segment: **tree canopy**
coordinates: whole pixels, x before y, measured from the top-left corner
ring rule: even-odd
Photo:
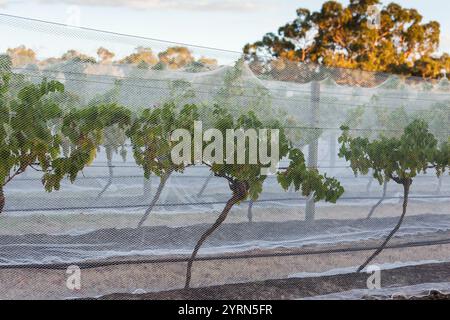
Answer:
[[[403,133],[400,137],[388,137],[382,136],[378,139],[372,141],[367,138],[358,137],[354,138],[349,135],[349,127],[342,126],[343,133],[339,139],[341,146],[339,155],[349,161],[354,174],[367,174],[371,168],[373,176],[381,184],[390,180],[402,185],[404,190],[403,205],[403,210],[398,222],[377,250],[358,268],[358,272],[362,271],[372,260],[380,254],[390,240],[402,225],[406,213],[410,188],[415,177],[421,173],[426,173],[428,169],[434,169],[437,177],[441,176],[447,171],[449,164],[449,144],[445,141],[439,146],[436,138],[429,130],[428,124],[422,120],[416,119],[406,126]]]

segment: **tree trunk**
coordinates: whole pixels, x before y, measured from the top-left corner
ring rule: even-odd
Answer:
[[[5,202],[5,198],[4,194],[3,187],[0,187],[0,213],[2,213],[4,208]]]
[[[253,200],[250,200],[248,206],[248,212],[247,216],[248,218],[248,222],[251,223],[253,222],[253,212],[252,210],[254,202]]]
[[[309,223],[313,223],[315,219],[315,207],[314,192],[313,192],[307,197],[306,201],[305,214],[305,222]]]
[[[366,187],[366,192],[369,193],[370,193],[370,190],[374,179],[372,175],[371,177],[370,175],[368,183]]]
[[[440,194],[442,186],[443,179],[443,175],[442,174],[439,178],[438,185],[436,191],[437,194]]]
[[[143,198],[145,199],[151,195],[152,186],[151,185],[151,177],[147,178],[144,177],[143,186]]]
[[[159,199],[167,181],[170,176],[170,172],[162,176],[155,195],[154,196],[150,205],[141,219],[138,225],[138,228],[141,228],[143,224],[146,220],[150,214],[152,212],[153,208]]]
[[[380,247],[367,259],[365,263],[360,266],[357,271],[358,273],[362,271],[372,260],[380,254],[390,240],[399,229],[403,221],[406,214],[409,193],[410,187],[412,183],[412,179],[407,179],[402,181],[403,186],[404,188],[403,209],[402,214],[397,224],[394,228],[389,234]]]
[[[204,232],[200,238],[195,246],[194,250],[188,262],[186,276],[185,289],[188,289],[190,286],[192,271],[192,266],[198,252],[201,247],[205,241],[226,219],[228,214],[233,206],[240,201],[244,200],[247,196],[249,188],[247,182],[236,181],[232,183],[231,182],[230,187],[233,192],[233,196],[228,200],[222,212],[217,219],[213,225]]]
[[[199,197],[201,197],[206,189],[206,188],[208,185],[210,181],[214,175],[212,172],[205,181],[197,195]]]
[[[386,196],[387,192],[387,182],[385,179],[383,186],[383,191],[381,199],[372,207],[367,217],[367,219],[370,219],[372,216],[377,207],[382,203]]]
[[[97,199],[99,199],[109,188],[112,185],[113,181],[114,172],[113,168],[112,159],[112,150],[110,150],[107,146],[106,151],[107,159],[107,163],[109,175],[107,184],[104,187],[101,192],[97,195]]]

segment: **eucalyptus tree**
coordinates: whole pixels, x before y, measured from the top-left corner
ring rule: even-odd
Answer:
[[[401,226],[407,211],[409,192],[414,179],[418,174],[423,173],[430,169],[434,169],[438,178],[444,173],[449,165],[449,145],[448,141],[439,147],[436,139],[430,131],[426,122],[422,120],[414,120],[404,130],[403,134],[398,137],[387,137],[383,136],[374,140],[370,140],[366,137],[352,137],[349,133],[348,127],[342,127],[343,132],[339,140],[341,144],[340,155],[350,162],[351,167],[355,174],[367,174],[371,168],[374,178],[381,184],[391,180],[403,186],[403,209],[399,221],[393,229],[387,236],[378,249],[358,268],[358,272],[362,271],[375,257],[379,255]]]
[[[443,68],[448,69],[449,55],[444,55],[438,58],[434,54],[439,44],[440,34],[440,24],[435,21],[423,22],[423,16],[415,9],[405,8],[395,3],[390,3],[384,6],[380,0],[350,0],[347,6],[337,1],[325,1],[319,11],[311,11],[302,7],[296,10],[297,15],[295,19],[281,26],[276,33],[268,33],[260,40],[245,46],[244,51],[249,59],[264,64],[271,60],[268,56],[304,63],[317,63],[329,66],[402,74],[415,75],[427,78],[431,77],[435,78],[439,76]],[[377,6],[379,10],[379,20],[376,25],[372,24],[374,16],[373,6]]]

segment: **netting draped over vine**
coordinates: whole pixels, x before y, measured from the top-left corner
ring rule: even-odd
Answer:
[[[225,276],[195,277],[196,286],[285,276],[299,272],[319,272],[360,265],[363,254],[350,255],[347,249],[370,246],[394,225],[399,215],[403,193],[402,187],[391,180],[384,188],[373,177],[372,172],[355,176],[349,162],[339,156],[341,126],[348,126],[350,136],[374,140],[383,137],[401,137],[405,128],[417,119],[424,121],[439,144],[449,143],[450,121],[450,83],[447,79],[429,80],[312,65],[298,65],[291,62],[266,58],[257,62],[235,53],[49,24],[0,15],[0,30],[5,34],[14,34],[16,46],[39,39],[47,57],[36,50],[38,58],[32,63],[22,64],[11,58],[12,64],[2,58],[2,92],[1,98],[2,144],[8,145],[15,114],[4,110],[25,103],[23,89],[55,81],[63,84],[65,90],[50,90],[31,103],[61,107],[62,115],[91,106],[122,106],[130,111],[132,121],[146,110],[154,110],[170,104],[180,111],[185,105],[196,105],[205,129],[215,124],[214,106],[220,106],[237,118],[252,111],[263,124],[278,122],[292,145],[303,151],[308,167],[339,180],[345,191],[336,204],[322,201],[315,203],[292,188],[285,192],[277,181],[277,175],[268,175],[257,200],[246,199],[235,206],[225,223],[200,251],[200,256],[228,256],[240,253],[266,253],[267,266],[273,263],[270,254],[336,246],[342,249],[341,256],[323,254],[323,263],[302,263],[288,256],[290,268],[263,272],[243,268],[238,276],[221,264]],[[201,232],[214,221],[230,197],[228,180],[213,175],[207,165],[199,164],[165,174],[146,175],[136,156],[136,142],[127,133],[128,127],[111,126],[104,131],[98,149],[92,160],[73,181],[64,177],[58,190],[46,193],[42,181],[42,169],[37,162],[4,185],[5,205],[0,220],[0,267],[11,266],[96,263],[149,259],[181,259],[191,252]],[[415,176],[410,196],[410,210],[404,225],[398,232],[398,243],[406,243],[416,236],[424,240],[450,240],[450,179],[448,174],[438,178],[434,168]],[[154,54],[154,63],[121,60],[99,61],[77,53],[60,58],[50,58],[70,49],[96,50],[101,47],[117,52],[131,52],[138,47]],[[439,249],[416,253],[411,249],[380,257],[379,263],[418,260],[449,260],[449,251]],[[174,270],[162,266],[145,290],[162,290],[181,286]],[[107,291],[137,289],[118,286],[107,288],[89,288],[89,295]],[[135,228],[154,199],[152,210],[140,229]],[[14,289],[0,284],[0,296],[12,296]],[[289,166],[289,159],[285,156],[277,166],[281,169]],[[313,225],[305,223],[305,219],[315,220]],[[56,123],[49,121],[48,127],[54,128]],[[169,49],[183,47],[187,51]],[[209,267],[204,264],[198,273]]]

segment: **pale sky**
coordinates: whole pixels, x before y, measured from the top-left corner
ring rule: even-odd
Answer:
[[[0,0],[0,13],[15,15],[51,21],[66,24],[77,24],[81,26],[141,36],[238,51],[248,42],[259,40],[267,32],[276,32],[279,26],[295,18],[295,10],[301,6],[313,10],[319,9],[323,1],[317,0],[27,0]],[[41,57],[60,54],[76,44],[78,50],[94,55],[97,43],[87,43],[82,40],[66,42],[38,36],[27,31],[14,31],[0,27],[1,42],[0,50],[4,51],[7,47],[23,44],[36,50]],[[396,0],[403,6],[417,8],[427,21],[431,19],[440,21],[442,31],[441,50],[450,52],[450,24],[448,17],[450,10],[450,0]],[[131,50],[131,45],[140,44],[137,40],[128,47],[119,45],[111,49],[120,56]]]

